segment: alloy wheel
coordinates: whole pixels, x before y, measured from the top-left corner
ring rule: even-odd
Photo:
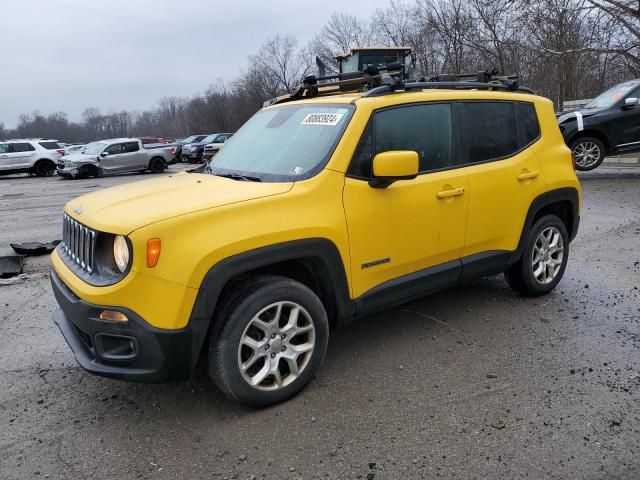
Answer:
[[[532,265],[533,275],[537,282],[544,285],[551,283],[556,277],[562,266],[564,255],[564,242],[561,234],[558,228],[551,226],[544,229],[537,238],[532,253]]]
[[[588,168],[592,166],[598,162],[600,158],[601,154],[600,147],[596,143],[588,141],[580,143],[576,145],[573,152],[575,156],[576,160],[576,164],[583,168]]]
[[[278,390],[294,382],[302,373],[309,363],[313,353],[316,335],[313,320],[307,311],[298,303],[287,301],[281,301],[265,307],[252,318],[242,334],[238,348],[238,366],[245,381],[257,390]]]

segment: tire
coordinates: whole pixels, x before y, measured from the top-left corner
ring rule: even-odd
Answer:
[[[313,291],[299,282],[283,277],[269,275],[259,277],[247,283],[236,285],[232,293],[222,305],[209,341],[209,347],[207,371],[212,382],[228,397],[251,407],[264,407],[281,402],[295,395],[310,382],[323,362],[328,342],[329,328],[326,312],[320,300]],[[298,313],[295,322],[290,315],[297,309]],[[294,324],[299,333],[290,333]]]
[[[546,294],[553,290],[562,278],[567,264],[569,253],[569,238],[566,227],[560,218],[555,215],[546,215],[535,222],[531,229],[526,236],[524,248],[520,258],[510,269],[505,272],[505,279],[510,286],[524,295],[534,297]]]
[[[572,140],[570,148],[576,160],[576,169],[580,171],[589,171],[595,169],[601,164],[605,157],[605,147],[602,141],[594,137],[585,136]]]
[[[38,161],[37,161],[33,168],[33,174],[39,177],[50,177],[55,173],[56,169],[56,165],[49,160],[43,159]]]
[[[153,173],[163,173],[166,168],[165,160],[159,157],[155,157],[150,160],[149,166],[149,170]]]

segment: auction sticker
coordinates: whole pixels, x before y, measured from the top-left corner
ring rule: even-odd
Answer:
[[[334,126],[338,124],[344,115],[343,113],[313,113],[307,115],[301,122],[302,125],[319,125]]]

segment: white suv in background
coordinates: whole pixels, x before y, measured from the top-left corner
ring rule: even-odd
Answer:
[[[58,159],[64,154],[64,150],[57,140],[47,139],[17,139],[0,142],[0,175],[19,173],[30,173],[40,177],[50,176],[55,173]]]

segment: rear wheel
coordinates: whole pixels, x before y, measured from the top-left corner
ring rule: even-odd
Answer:
[[[570,147],[576,160],[576,169],[580,171],[588,171],[596,168],[603,162],[605,155],[605,148],[603,143],[598,139],[594,137],[580,137],[572,142]]]
[[[329,332],[327,316],[320,299],[305,285],[287,278],[275,276],[264,276],[235,288],[235,294],[228,298],[217,317],[216,325],[209,342],[208,370],[210,378],[217,387],[229,397],[251,406],[260,407],[284,401],[299,392],[314,376],[323,361],[327,346]]]
[[[149,170],[153,173],[163,173],[166,167],[166,165],[163,159],[159,157],[156,157],[152,158],[149,164]]]
[[[547,215],[537,220],[526,237],[524,249],[520,259],[505,273],[505,277],[510,286],[516,290],[528,296],[539,296],[547,293],[554,289],[561,279],[564,273],[567,264],[569,251],[569,239],[565,225],[560,218],[554,215]]]
[[[44,159],[38,161],[33,168],[33,172],[36,176],[41,177],[48,177],[53,175],[56,170],[56,166],[53,162],[49,160]]]

